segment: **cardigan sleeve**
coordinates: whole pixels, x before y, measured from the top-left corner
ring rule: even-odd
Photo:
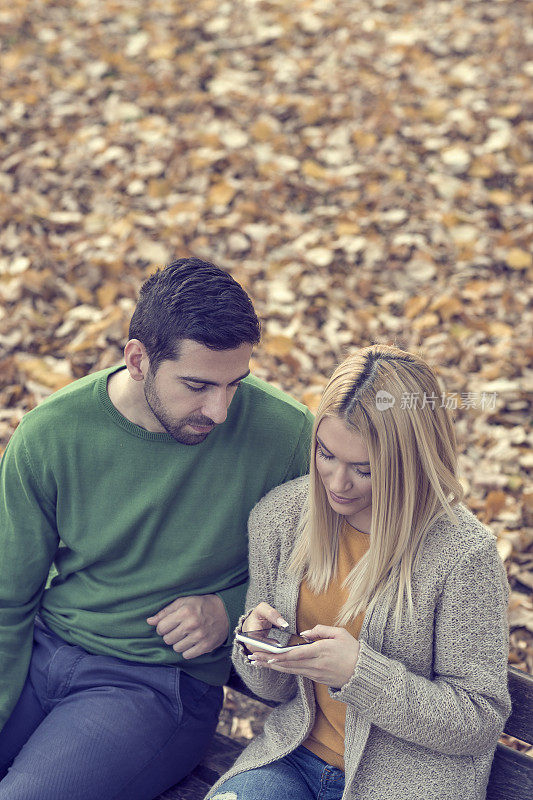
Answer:
[[[279,548],[280,537],[285,534],[278,529],[280,520],[275,507],[270,511],[272,507],[272,497],[268,495],[252,510],[249,520],[249,565],[250,581],[246,598],[246,614],[241,617],[235,632],[240,630],[241,625],[248,613],[261,602],[265,602],[275,607],[275,593],[280,555]],[[255,694],[265,699],[280,702],[286,702],[294,696],[297,690],[296,676],[277,672],[251,664],[247,657],[247,652],[241,643],[234,641],[232,660],[237,671],[248,687]]]
[[[436,610],[434,641],[434,676],[430,679],[410,671],[399,661],[386,657],[362,641],[359,657],[352,677],[339,691],[330,691],[333,697],[351,705],[372,724],[400,738],[438,752],[462,756],[474,756],[494,748],[510,710],[510,702],[507,685],[508,628],[506,615],[508,595],[508,588],[504,570],[493,539],[488,539],[461,559],[448,576]]]

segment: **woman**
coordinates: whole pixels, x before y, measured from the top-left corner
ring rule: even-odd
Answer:
[[[422,800],[480,800],[484,797],[495,745],[510,708],[506,677],[507,653],[507,582],[492,534],[460,503],[462,491],[456,476],[456,448],[453,428],[433,372],[420,358],[389,346],[373,345],[348,358],[334,373],[325,390],[315,419],[310,475],[274,489],[255,507],[250,518],[250,585],[240,629],[245,632],[275,626],[298,630],[313,643],[285,653],[248,652],[239,642],[234,645],[234,664],[246,683],[258,696],[280,702],[265,723],[263,734],[254,740],[208,796],[215,800],[311,800]]]

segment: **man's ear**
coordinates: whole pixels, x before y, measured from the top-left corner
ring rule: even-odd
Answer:
[[[137,339],[131,339],[126,344],[124,350],[124,357],[127,369],[130,375],[135,381],[143,381],[149,368],[149,358],[145,346]]]

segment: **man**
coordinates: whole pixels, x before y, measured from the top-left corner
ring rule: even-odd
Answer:
[[[124,351],[125,366],[101,371],[69,384],[24,417],[7,446],[0,468],[0,741],[0,800],[149,800],[180,779],[199,761],[215,728],[228,673],[232,630],[243,607],[247,573],[246,521],[251,508],[271,488],[307,471],[312,416],[304,407],[286,395],[249,375],[249,359],[260,334],[258,321],[247,293],[225,272],[199,259],[181,259],[155,274],[143,285]],[[45,590],[50,565],[58,571]]]

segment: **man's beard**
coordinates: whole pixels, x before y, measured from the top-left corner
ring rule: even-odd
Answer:
[[[172,419],[167,413],[154,386],[154,379],[152,373],[148,372],[145,380],[144,391],[146,401],[152,413],[167,432],[178,442],[185,445],[195,445],[201,443],[210,433],[188,433],[183,429],[190,424],[198,426],[210,426],[214,425],[213,421],[207,417],[199,416],[193,416],[178,420]]]

